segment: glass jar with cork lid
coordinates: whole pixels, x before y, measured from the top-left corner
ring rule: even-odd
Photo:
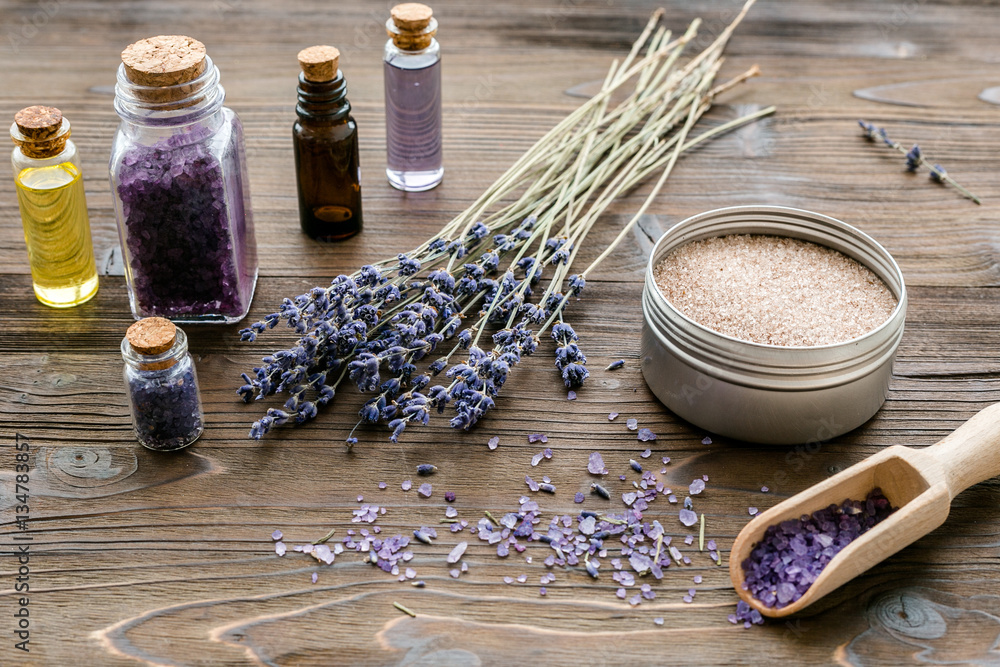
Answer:
[[[54,307],[70,307],[89,301],[98,291],[98,280],[82,176],[79,166],[76,146],[70,138],[70,124],[56,107],[30,106],[18,112],[10,129],[11,136],[16,146],[12,154],[12,164],[35,295],[41,303]]]
[[[135,317],[159,316],[182,322],[237,322],[247,315],[255,288],[258,268],[242,126],[236,114],[224,104],[225,95],[218,70],[201,42],[184,36],[170,35],[143,39],[125,48],[117,76],[115,108],[122,120],[111,148],[110,175],[132,311]]]
[[[169,320],[157,316],[139,320],[130,326],[121,344],[121,352],[125,363],[124,376],[129,396],[131,413],[135,435],[141,444],[151,450],[166,451],[181,449],[193,443],[202,434],[204,420],[195,367],[189,353],[186,334]]]
[[[435,38],[438,25],[430,7],[419,3],[405,3],[393,7],[386,28],[389,37],[384,50],[384,73],[387,141],[387,178],[393,187],[406,191],[424,191],[437,186],[443,178],[442,137],[441,68],[440,46]]]

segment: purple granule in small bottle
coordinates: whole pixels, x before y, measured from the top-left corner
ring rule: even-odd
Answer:
[[[194,442],[200,435],[203,429],[202,415],[197,385],[192,364],[188,361],[179,373],[165,377],[159,371],[137,371],[128,383],[132,402],[135,432],[139,441],[149,449],[164,451],[180,449]]]

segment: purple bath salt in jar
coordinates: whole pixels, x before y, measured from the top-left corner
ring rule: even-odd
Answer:
[[[122,121],[114,139],[110,163],[110,178],[133,317],[158,316],[180,322],[234,323],[242,319],[250,308],[258,273],[257,252],[253,227],[242,125],[235,112],[223,105],[225,94],[218,71],[201,42],[184,36],[155,36],[135,43],[124,49],[117,76],[115,108]]]
[[[189,353],[186,334],[169,320],[157,316],[139,320],[130,326],[121,345],[121,352],[125,362],[124,375],[129,396],[134,432],[140,444],[152,450],[169,451],[187,447],[202,435],[204,418],[195,368]]]
[[[385,28],[390,37],[385,46],[384,64],[387,146],[387,178],[393,187],[406,191],[425,191],[437,186],[443,179],[442,138],[441,65],[440,47],[434,36],[438,29],[430,7],[419,3],[405,3],[393,7]]]

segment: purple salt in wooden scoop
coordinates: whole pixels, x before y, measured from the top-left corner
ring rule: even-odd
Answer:
[[[1000,402],[984,409],[934,446],[921,449],[893,446],[784,501],[756,517],[742,529],[733,545],[730,558],[730,576],[739,596],[763,615],[778,618],[798,612],[941,525],[949,515],[951,499],[968,487],[1000,474],[1000,407]],[[768,607],[743,588],[744,572],[742,565],[769,526],[804,515],[848,499],[863,499],[877,486],[898,510],[853,541],[837,553],[799,599],[781,608]]]

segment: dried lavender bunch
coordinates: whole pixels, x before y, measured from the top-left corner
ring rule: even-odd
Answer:
[[[691,130],[721,92],[759,73],[756,67],[724,84],[712,87],[726,42],[754,0],[750,0],[735,21],[707,48],[680,66],[679,58],[698,31],[698,20],[677,40],[658,24],[663,12],[656,12],[622,63],[613,62],[601,91],[562,121],[534,145],[472,205],[417,248],[336,278],[330,285],[284,301],[278,310],[240,332],[246,342],[283,321],[300,336],[295,346],[264,357],[238,390],[246,402],[282,392],[290,396],[282,409],[272,408],[251,427],[250,437],[260,438],[276,425],[311,420],[333,397],[345,377],[371,396],[361,410],[359,423],[385,423],[395,443],[409,425],[428,423],[432,409],[442,413],[450,406],[452,427],[468,429],[490,410],[513,368],[534,351],[548,328],[557,344],[556,365],[567,387],[581,386],[589,374],[575,331],[565,319],[569,299],[582,293],[589,273],[622,241],[662,187],[681,153],[719,134],[773,112],[773,107],[750,114],[690,137]],[[637,213],[584,271],[571,274],[572,265],[588,234],[609,205],[656,172],[659,180]],[[611,94],[623,88],[628,93],[622,102],[611,104]],[[415,364],[435,353],[439,355],[421,372]],[[493,346],[487,351],[479,342],[489,330]],[[430,385],[442,371],[447,382]]]
[[[889,138],[887,131],[883,128],[877,128],[872,124],[862,120],[857,120],[865,138],[872,142],[882,141],[886,146],[896,150],[905,156],[907,171],[915,172],[922,166],[926,166],[929,170],[931,180],[938,183],[947,183],[954,187],[964,196],[980,206],[981,201],[978,197],[959,184],[947,174],[947,171],[938,164],[932,164],[924,157],[919,145],[915,144],[908,150],[901,144]]]

